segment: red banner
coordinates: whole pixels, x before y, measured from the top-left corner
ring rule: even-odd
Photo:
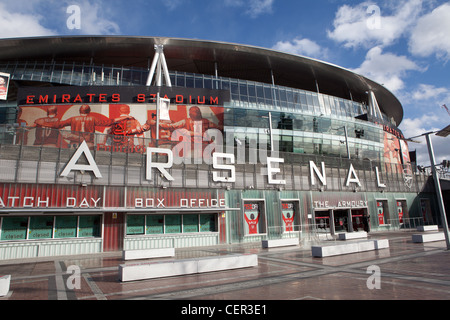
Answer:
[[[4,183],[0,185],[0,209],[27,209],[64,208],[69,209],[122,208],[153,209],[176,208],[196,208],[201,209],[212,208],[222,209],[226,207],[225,202],[224,192],[219,192],[208,190],[174,190],[158,189],[142,187],[128,187],[125,200],[125,188],[119,187],[87,186],[47,184],[16,184]]]

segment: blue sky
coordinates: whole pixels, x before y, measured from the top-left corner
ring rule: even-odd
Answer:
[[[0,38],[58,35],[117,35],[174,37],[221,41],[258,46],[311,57],[335,64],[361,74],[387,87],[399,98],[404,108],[404,118],[400,127],[407,138],[429,131],[441,129],[450,124],[450,115],[441,105],[450,105],[450,2],[431,0],[401,0],[353,1],[331,0],[302,1],[296,0],[215,0],[66,0],[60,1],[46,0],[0,0]],[[432,137],[437,160],[450,159],[449,138]],[[80,29],[69,29],[66,24],[71,15],[66,9],[73,4],[80,8]],[[429,161],[425,142],[421,144],[410,144],[410,150],[418,150],[418,162],[425,164]]]

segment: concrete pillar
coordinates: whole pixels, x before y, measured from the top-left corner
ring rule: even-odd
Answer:
[[[348,216],[348,228],[349,232],[353,232],[354,231],[353,229],[352,216],[351,209],[349,209],[347,210]]]

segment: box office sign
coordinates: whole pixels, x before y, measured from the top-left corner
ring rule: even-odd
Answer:
[[[86,186],[43,184],[12,184],[4,183],[0,185],[0,211],[6,211],[9,209],[42,209],[51,208],[74,209],[128,209],[168,209],[172,208],[197,209],[213,209],[222,210],[226,208],[224,193],[209,190],[181,191],[167,190],[159,191],[155,191],[151,188],[129,187],[126,194],[121,189],[116,187]]]
[[[199,209],[223,209],[226,207],[224,194],[223,190],[218,192],[210,190],[200,190],[178,191],[166,189],[155,191],[139,187],[129,187],[127,190],[126,207],[140,209],[156,209],[173,208],[188,209],[192,208]]]

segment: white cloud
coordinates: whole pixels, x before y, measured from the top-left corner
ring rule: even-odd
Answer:
[[[412,31],[409,46],[411,53],[419,56],[426,57],[434,54],[438,57],[443,58],[446,60],[450,59],[450,4],[446,3],[436,8],[430,13],[423,16],[418,20],[416,25]]]
[[[119,25],[111,18],[118,15],[114,11],[114,7],[106,5],[104,1],[96,1],[84,0],[73,3],[70,1],[51,2],[43,0],[16,0],[0,4],[0,22],[2,26],[0,29],[0,37],[4,38],[19,37],[50,36],[68,34],[91,34],[95,35],[108,34],[119,34],[120,30]],[[77,5],[80,9],[79,19],[81,23],[81,29],[69,29],[66,22],[74,13],[67,13],[67,8],[71,5]]]
[[[4,4],[0,4],[0,38],[30,37],[31,36],[51,36],[56,34],[55,30],[51,30],[42,26],[41,21],[43,16],[24,13],[9,12]]]
[[[272,13],[272,7],[274,0],[250,0],[249,3],[249,9],[247,10],[247,14],[254,18],[260,15],[261,14],[268,13]]]
[[[303,55],[314,58],[321,59],[326,59],[328,55],[328,50],[325,48],[323,48],[315,42],[309,39],[302,39],[296,38],[291,41],[279,41],[271,48],[280,51],[290,53],[298,55]]]
[[[327,31],[328,37],[338,42],[343,43],[345,47],[360,47],[369,48],[375,46],[385,46],[393,44],[396,40],[402,36],[405,32],[415,21],[419,14],[422,7],[422,0],[405,0],[398,3],[391,14],[386,14],[387,8],[382,9],[372,2],[364,2],[353,7],[348,5],[344,5],[339,8],[336,14],[333,24],[335,30]]]
[[[118,24],[107,17],[111,16],[106,8],[109,7],[98,1],[96,2],[86,0],[80,3],[81,15],[81,29],[78,31],[82,34],[101,35],[112,35],[120,33],[120,28]]]
[[[183,1],[184,0],[162,0],[163,4],[170,10],[173,10],[177,8]]]
[[[441,130],[444,127],[442,118],[435,114],[427,113],[417,118],[404,118],[399,128],[403,133],[406,138],[414,137],[428,132]],[[450,159],[449,137],[445,138],[436,136],[432,133],[431,137],[436,163],[440,163],[444,160]],[[408,142],[408,146],[410,151],[416,150],[417,160],[417,164],[422,165],[430,165],[427,145],[425,137],[420,137],[418,138],[414,138],[413,140],[422,142],[420,143],[416,143]]]
[[[225,0],[224,2],[226,6],[241,7],[247,7],[245,14],[249,15],[251,18],[255,18],[262,14],[269,14],[273,12],[273,4],[275,0]]]
[[[440,87],[436,87],[432,85],[424,84],[419,84],[418,89],[414,91],[412,97],[416,100],[426,100],[431,99],[435,100],[440,98],[443,96],[450,97],[450,91],[446,88]]]
[[[403,79],[408,71],[424,71],[424,69],[420,67],[414,62],[409,59],[405,56],[400,56],[390,53],[383,53],[382,47],[374,47],[367,52],[365,60],[360,67],[352,70],[357,73],[365,76],[383,85],[390,90],[394,92],[401,90],[404,86],[404,82]]]

